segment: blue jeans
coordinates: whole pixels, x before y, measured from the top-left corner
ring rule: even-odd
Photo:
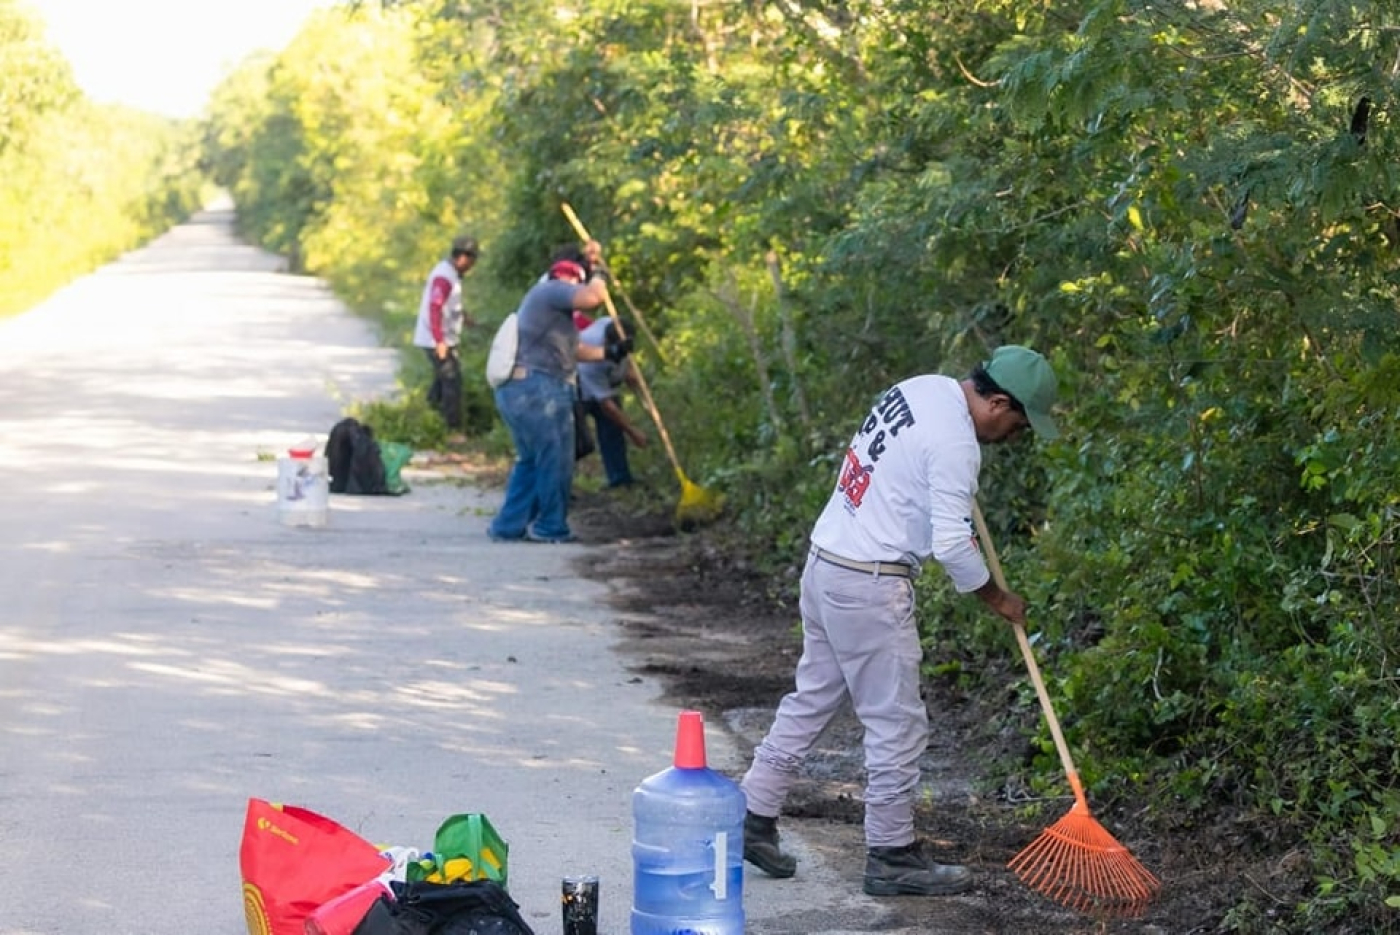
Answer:
[[[590,400],[585,402],[585,408],[592,417],[596,428],[597,444],[603,465],[608,486],[613,487],[631,484],[633,480],[628,459],[626,437],[622,429],[606,415],[598,402]],[[620,406],[621,400],[615,400]]]
[[[537,538],[565,538],[571,535],[567,515],[574,464],[573,386],[553,376],[531,370],[524,378],[509,381],[496,389],[494,395],[497,408],[510,431],[516,451],[516,458],[507,483],[504,503],[488,528],[490,535],[497,538],[515,539],[524,537],[527,531]]]

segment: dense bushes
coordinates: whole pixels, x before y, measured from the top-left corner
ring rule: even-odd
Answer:
[[[966,8],[881,3],[675,4],[664,0],[456,5],[423,0],[317,19],[289,53],[231,78],[209,125],[210,156],[255,234],[329,279],[402,345],[424,271],[459,227],[472,227],[487,249],[466,290],[479,319],[498,321],[570,232],[558,208],[567,199],[606,244],[615,274],[647,325],[639,354],[689,474],[727,494],[732,517],[774,569],[797,559],[855,419],[888,382],[918,370],[961,374],[996,344],[1013,341],[1045,348],[1062,374],[1066,437],[1057,444],[988,453],[983,497],[1015,584],[1033,600],[1040,642],[1081,765],[1099,800],[1151,803],[1144,822],[1209,822],[1227,811],[1261,854],[1303,848],[1318,886],[1298,891],[1288,931],[1320,931],[1342,919],[1381,928],[1400,868],[1397,804],[1396,554],[1400,373],[1393,341],[1400,228],[1392,115],[1400,39],[1379,6],[1269,2],[1157,6],[1113,2],[1030,7],[998,0]],[[932,673],[1005,672],[1006,632],[930,574],[921,581]],[[495,424],[483,385],[467,380],[476,431]],[[1246,932],[1259,917],[1246,891],[1224,924]],[[637,455],[637,468],[670,482],[657,446]],[[1056,782],[1057,762],[1042,742],[1045,782]]]

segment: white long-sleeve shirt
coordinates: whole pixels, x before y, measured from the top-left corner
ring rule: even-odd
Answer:
[[[431,348],[441,341],[452,347],[458,346],[463,320],[461,275],[450,260],[444,259],[436,264],[429,276],[420,299],[420,307],[415,325],[414,346]]]
[[[971,517],[981,463],[981,451],[961,383],[946,376],[924,375],[907,379],[888,390],[872,409],[850,443],[832,495],[813,528],[812,544],[847,559],[922,564],[931,557],[943,567],[958,592],[966,593],[984,586],[991,575],[973,539]]]

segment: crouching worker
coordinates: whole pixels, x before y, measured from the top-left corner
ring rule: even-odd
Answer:
[[[629,357],[617,363],[609,360],[579,363],[579,387],[585,410],[595,424],[598,448],[604,468],[607,486],[612,489],[633,484],[627,452],[627,440],[641,449],[647,446],[648,438],[628,418],[623,408],[621,390],[624,385],[637,389],[639,380]],[[619,341],[617,325],[609,318],[599,318],[580,332],[580,345],[604,348]]]

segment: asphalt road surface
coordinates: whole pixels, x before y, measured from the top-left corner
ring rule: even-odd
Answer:
[[[625,934],[631,902],[631,791],[641,779],[669,765],[678,710],[658,703],[659,687],[630,673],[612,647],[620,634],[603,586],[575,576],[570,565],[587,547],[491,543],[484,532],[498,496],[410,470],[407,497],[332,498],[326,527],[284,525],[275,492],[276,457],[308,434],[322,440],[349,402],[393,393],[397,358],[318,281],[281,272],[278,258],[237,242],[228,210],[212,209],[0,326],[0,843],[0,935],[238,935],[246,930],[237,857],[249,797],[302,805],[335,819],[375,843],[428,848],[438,824],[452,813],[483,812],[510,845],[510,891],[538,935],[560,932],[560,878],[587,872],[601,877],[600,933]],[[763,934],[894,930],[852,879],[792,838],[804,868],[795,881],[744,876],[748,931]],[[734,773],[748,753],[715,725],[707,735],[711,765]]]

